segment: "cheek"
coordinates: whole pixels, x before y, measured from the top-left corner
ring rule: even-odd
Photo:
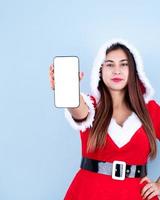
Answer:
[[[103,70],[102,75],[103,79],[106,81],[110,80],[110,79],[112,75],[111,70]]]
[[[104,68],[102,71],[103,76],[110,76],[111,74],[111,70],[108,68]]]
[[[126,78],[127,79],[128,79],[129,73],[129,69],[127,68],[126,70],[125,68],[124,75]]]

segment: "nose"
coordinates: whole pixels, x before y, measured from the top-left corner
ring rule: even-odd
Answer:
[[[121,72],[120,73],[120,68],[117,66],[116,66],[113,71],[114,74],[120,74]]]
[[[116,72],[112,72],[115,74],[120,74],[120,72],[118,71]]]
[[[113,74],[120,74],[121,73],[119,69],[117,69],[113,71]]]

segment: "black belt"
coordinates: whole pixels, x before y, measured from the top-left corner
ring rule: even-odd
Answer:
[[[126,176],[127,177],[133,178],[137,177],[143,177],[147,175],[147,165],[129,165],[125,163],[127,162],[115,160],[113,163],[109,162],[107,162],[91,159],[84,157],[82,157],[81,164],[80,168],[84,169],[102,174],[111,175],[113,179],[122,180],[124,180]]]

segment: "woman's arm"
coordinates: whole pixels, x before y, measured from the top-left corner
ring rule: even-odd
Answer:
[[[66,119],[67,119],[72,127],[77,130],[84,131],[86,130],[86,128],[92,127],[92,124],[94,120],[95,113],[96,101],[94,97],[90,95],[87,95],[81,92],[80,101],[80,106],[76,108],[65,108],[64,110]]]
[[[89,108],[85,102],[82,95],[80,95],[80,103],[79,107],[75,108],[67,108],[74,119],[78,121],[80,120],[80,121],[86,118],[88,114],[89,110]]]

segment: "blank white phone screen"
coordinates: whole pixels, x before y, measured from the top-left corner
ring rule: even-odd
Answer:
[[[79,78],[79,60],[77,56],[55,56],[53,62],[54,60],[54,69],[55,89],[55,106],[58,107],[78,107],[80,103],[80,97]]]

